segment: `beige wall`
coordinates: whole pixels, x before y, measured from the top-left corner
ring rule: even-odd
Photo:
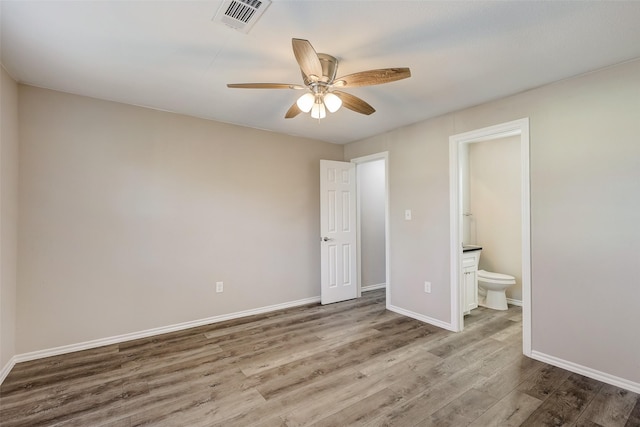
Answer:
[[[66,345],[319,296],[319,159],[343,160],[341,146],[20,85],[19,89],[20,157],[20,209],[18,317],[17,352],[22,353]],[[215,293],[215,281],[224,281],[224,293]]]
[[[481,255],[479,268],[489,271],[512,275],[516,280],[516,284],[507,289],[507,297],[522,301],[522,244],[521,231],[522,227],[521,202],[521,173],[520,136],[497,139],[469,144],[469,211],[473,215],[464,218],[470,222],[470,231],[471,239],[469,243],[482,245],[483,249]]]
[[[640,143],[640,60],[571,79],[406,127],[345,146],[346,159],[388,150],[390,159],[389,177],[391,189],[391,298],[395,306],[450,323],[448,146],[450,135],[526,117],[530,118],[531,233],[532,249],[532,346],[534,351],[640,384],[640,342],[636,326],[640,323],[640,286],[629,268],[640,263],[640,186]],[[413,221],[403,221],[402,217],[405,208],[413,208]],[[432,294],[421,292],[424,280],[432,281]]]
[[[450,322],[449,260],[449,228],[448,137],[456,132],[451,132],[453,122],[451,117],[445,116],[409,126],[362,141],[345,145],[345,160],[385,151],[389,151],[389,166],[388,171],[390,202],[389,224],[390,228],[390,304],[394,306],[444,322]],[[424,293],[424,281],[432,282],[432,293]],[[408,221],[403,218],[405,209],[412,209],[412,220]]]
[[[0,66],[0,159],[0,371],[5,367],[16,353],[16,299],[17,237],[17,211],[18,161],[18,91],[16,82],[9,76],[2,66]]]

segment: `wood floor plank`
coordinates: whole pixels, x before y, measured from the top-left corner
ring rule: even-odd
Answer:
[[[476,389],[471,388],[460,396],[432,414],[424,423],[425,426],[453,427],[455,426],[468,425],[485,412],[487,407],[491,407],[497,403],[496,399],[489,395],[481,392]]]
[[[57,420],[53,425],[57,427],[112,426],[130,426],[128,414],[125,409],[128,402],[134,401],[138,401],[148,395],[148,385],[144,383],[125,382],[122,388],[122,393],[119,401],[113,401],[111,405],[102,404],[96,407],[94,401],[91,402],[91,408],[81,413],[76,414],[72,417],[65,417],[61,420]],[[140,406],[136,405],[134,410],[129,411],[129,413],[134,413],[140,410]]]
[[[400,368],[398,374],[407,372],[407,367],[412,371],[423,369],[425,364],[430,368],[443,359],[428,352],[421,345],[413,345],[399,348],[386,353],[381,354],[365,361],[358,366],[357,370],[365,375],[371,375],[382,372],[389,372],[391,368],[399,364],[404,364]]]
[[[393,321],[394,329],[387,329],[384,340],[372,340],[368,337],[357,339],[347,342],[342,345],[327,352],[321,352],[308,358],[298,360],[294,362],[253,375],[248,378],[247,386],[254,386],[268,399],[285,392],[319,376],[329,375],[342,369],[354,367],[371,358],[408,345],[418,339],[432,333],[431,327],[423,327],[421,323],[412,319],[410,323],[403,319]]]
[[[541,400],[545,400],[549,396],[562,385],[571,374],[571,373],[560,368],[549,365],[546,365],[534,375],[521,384],[518,388],[522,391]]]
[[[510,342],[511,343],[516,342],[521,344],[522,332],[522,327],[521,323],[514,321],[511,317],[507,318],[512,322],[512,324],[490,336],[490,338],[500,341]]]
[[[534,375],[543,368],[544,364],[519,354],[519,356],[509,363],[506,359],[500,369],[495,369],[494,373],[479,384],[476,388],[485,393],[498,399],[502,398],[510,393]],[[481,368],[482,369],[486,368],[487,364]]]
[[[580,416],[577,422],[577,426],[585,426],[590,422],[603,426],[612,427],[624,427],[634,407],[638,401],[639,395],[626,390],[622,390],[612,385],[604,384],[596,396],[591,403]]]
[[[120,380],[114,381],[97,384],[90,387],[76,387],[72,390],[66,389],[64,393],[59,393],[54,396],[49,396],[25,402],[21,405],[2,409],[2,426],[23,425],[48,425],[79,417],[94,410],[95,406],[108,407],[120,405],[126,385]],[[11,420],[21,420],[15,423]]]
[[[68,360],[61,356],[57,356],[41,360],[43,366],[38,366],[32,362],[26,362],[25,366],[17,364],[0,387],[0,394],[7,395],[24,391],[29,392],[34,389],[65,381],[80,379],[107,371],[112,371],[120,368],[121,361],[117,356],[117,350],[110,345],[104,356],[93,351],[71,353]],[[83,363],[86,357],[87,363]]]
[[[332,339],[315,340],[306,344],[296,346],[293,351],[290,346],[277,353],[271,352],[264,354],[260,357],[252,358],[249,363],[242,364],[242,371],[245,375],[250,376],[306,358],[312,357],[320,352],[329,352],[344,345],[344,341],[340,337]],[[351,335],[349,339],[355,339],[376,340],[376,336],[381,333],[375,329],[365,329]]]
[[[628,418],[627,423],[626,421],[625,427],[639,427],[640,425],[640,397],[636,402],[636,403]]]
[[[327,400],[335,390],[340,389],[343,384],[352,382],[362,378],[362,375],[352,369],[345,369],[331,375],[323,376],[319,376],[310,381],[300,384],[299,387],[292,389],[266,400],[265,404],[226,420],[224,426],[252,426],[256,424],[260,424],[262,420],[271,417],[276,413],[284,424],[284,417],[289,413],[303,410],[310,401]]]
[[[479,370],[479,374],[484,376],[489,377],[494,375],[508,365],[516,361],[521,361],[525,357],[522,353],[522,346],[518,343],[510,343],[496,340],[503,345],[498,352],[495,353],[493,357],[483,359],[483,364]],[[493,338],[489,338],[486,340],[494,340]]]
[[[191,426],[189,427],[208,426],[217,422],[221,422],[243,412],[249,405],[265,401],[256,390],[247,390],[216,398],[205,392],[179,397],[154,406],[147,407],[143,410],[134,414],[130,418],[131,426],[154,425]]]
[[[303,309],[289,309],[284,311],[281,316],[270,316],[267,320],[253,321],[247,321],[227,326],[216,325],[203,333],[209,339],[214,339],[218,341],[249,340],[272,334],[278,334],[307,328],[311,325],[323,324],[329,322],[333,323],[342,322],[347,318],[354,318],[353,314],[357,309],[357,320],[369,314],[378,315],[386,310],[379,305],[380,298],[372,298],[362,302],[348,301],[339,306],[330,307],[317,305],[313,306],[307,306]],[[330,312],[331,316],[326,315]]]
[[[362,426],[371,426],[373,420],[377,418],[380,414],[397,405],[403,398],[399,394],[385,388],[357,402],[352,404],[341,410],[310,425],[317,427],[324,427],[347,426],[353,427]]]
[[[522,356],[521,307],[499,312],[482,307],[465,316],[465,330],[456,334],[385,310],[385,290],[367,292],[359,299],[328,305],[312,304],[183,330],[83,351],[16,364],[0,387],[0,427],[20,426],[93,427],[172,426],[277,427],[309,425],[322,426],[369,426],[472,425],[476,426],[555,425],[640,427],[640,397],[636,394],[583,377]]]
[[[364,316],[359,315],[351,318],[349,322],[340,325],[336,324],[334,328],[327,328],[324,330],[316,331],[315,335],[324,340],[341,338],[350,339],[350,335],[359,333],[363,330],[372,329],[395,318],[396,317],[395,313],[385,310],[373,311]]]
[[[404,398],[399,404],[380,416],[374,421],[373,425],[388,426],[413,426],[427,422],[431,414],[443,407],[479,383],[480,379],[473,371],[473,369],[459,371],[450,375],[444,375],[438,378],[427,376],[415,376],[410,378],[410,385],[403,379],[398,379],[389,389],[395,391]],[[472,367],[476,367],[481,364],[477,362]]]
[[[479,376],[478,372],[482,367],[487,359],[491,359],[504,348],[504,344],[493,340],[487,340],[478,342],[473,345],[467,347],[462,351],[456,354],[456,357],[440,358],[439,362],[432,366],[426,365],[427,370],[420,369],[421,367],[413,368],[410,372],[406,372],[398,376],[399,380],[396,385],[392,385],[391,388],[398,391],[402,391],[404,395],[411,395],[428,385],[436,384],[441,381],[445,381],[473,367],[474,375],[479,382],[483,377]]]
[[[472,422],[469,427],[516,427],[521,425],[542,403],[542,401],[520,391],[514,390],[505,396],[496,404],[491,407]]]
[[[288,427],[299,427],[311,424],[357,403],[361,403],[380,391],[385,390],[391,379],[387,377],[368,377],[358,373],[354,380],[342,384],[338,387],[334,387],[330,392],[321,397],[317,397],[312,400],[306,402],[305,406],[299,407],[283,416],[285,423]]]
[[[448,337],[438,346],[429,350],[429,351],[438,356],[443,357],[447,357],[452,354],[461,350],[468,346],[476,343],[491,335],[504,330],[513,324],[512,320],[502,318],[490,323],[487,327],[477,331],[476,333],[459,334]]]
[[[522,426],[531,426],[531,427],[543,425],[564,426],[575,424],[578,418],[596,396],[603,384],[599,381],[576,374],[572,374],[522,423]]]

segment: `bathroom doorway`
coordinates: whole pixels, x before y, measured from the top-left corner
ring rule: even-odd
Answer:
[[[516,144],[519,142],[519,173],[520,235],[519,243],[521,247],[520,260],[510,260],[511,265],[521,262],[521,279],[522,289],[520,297],[523,309],[523,353],[529,357],[531,353],[531,333],[530,224],[529,185],[529,142],[528,119],[523,119],[455,135],[450,137],[450,189],[451,215],[450,219],[451,231],[451,302],[452,324],[454,330],[461,331],[464,327],[461,281],[462,261],[462,243],[487,244],[477,240],[477,232],[475,228],[473,213],[469,209],[470,204],[468,187],[469,181],[469,152],[473,144],[492,141],[497,148],[500,141],[509,141]]]

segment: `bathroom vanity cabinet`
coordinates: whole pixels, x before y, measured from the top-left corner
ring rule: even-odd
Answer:
[[[463,314],[469,314],[471,310],[478,307],[478,283],[477,274],[479,261],[482,247],[476,246],[463,246],[462,269],[462,285],[463,307]]]

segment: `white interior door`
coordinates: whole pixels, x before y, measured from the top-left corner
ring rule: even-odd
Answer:
[[[327,304],[352,299],[358,297],[357,280],[357,266],[356,249],[357,245],[356,224],[356,176],[354,163],[321,160],[320,164],[321,222],[321,304]]]

